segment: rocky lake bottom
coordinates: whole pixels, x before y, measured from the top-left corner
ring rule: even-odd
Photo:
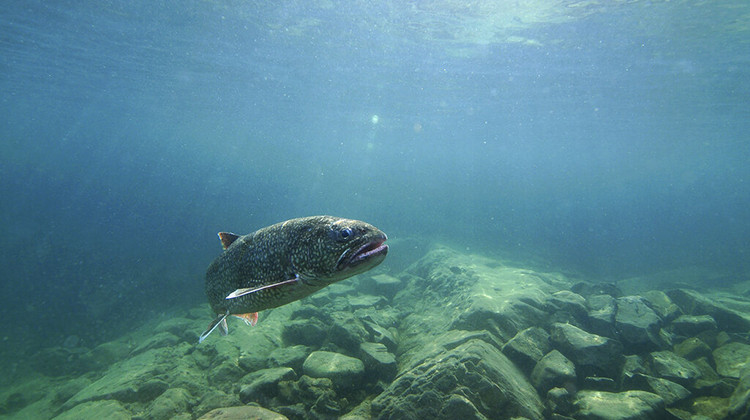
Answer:
[[[377,271],[335,284],[299,302],[262,313],[255,328],[230,318],[228,336],[213,335],[199,345],[197,338],[213,317],[207,303],[152,322],[121,338],[91,348],[77,347],[75,341],[41,351],[32,358],[29,374],[0,389],[0,419],[337,419],[750,419],[750,283],[738,283],[728,290],[696,291],[689,283],[663,284],[646,280],[614,284],[589,283],[436,246],[400,273]]]

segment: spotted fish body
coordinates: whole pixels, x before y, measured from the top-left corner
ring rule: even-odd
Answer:
[[[327,216],[313,216],[285,221],[243,236],[227,233],[218,234],[226,250],[209,265],[206,276],[206,292],[210,306],[218,316],[201,336],[201,341],[218,326],[226,334],[226,317],[232,314],[254,323],[257,319],[257,312],[276,307],[301,299],[329,285],[373,268],[384,260],[388,250],[385,234],[374,226],[360,221]]]

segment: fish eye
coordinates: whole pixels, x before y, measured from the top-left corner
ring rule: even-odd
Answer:
[[[339,238],[346,240],[351,237],[353,233],[351,229],[349,228],[345,228],[339,231]]]

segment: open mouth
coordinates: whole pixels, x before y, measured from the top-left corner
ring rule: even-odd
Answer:
[[[361,246],[347,257],[347,252],[341,255],[338,264],[339,267],[349,269],[361,265],[366,262],[375,262],[373,266],[382,261],[385,257],[388,251],[388,246],[383,243],[388,239],[384,234],[368,242]]]
[[[383,238],[367,243],[361,247],[350,257],[349,261],[349,265],[353,265],[368,259],[375,256],[386,256],[388,249],[388,245],[384,244],[384,243],[387,238]]]

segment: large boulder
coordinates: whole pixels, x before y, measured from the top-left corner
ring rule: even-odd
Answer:
[[[627,296],[616,299],[617,309],[615,317],[615,327],[624,346],[629,349],[629,352],[636,353],[646,351],[659,350],[662,346],[659,337],[659,330],[662,323],[661,319],[653,309],[649,306],[644,298],[639,296]]]
[[[525,417],[529,419],[542,419],[543,406],[536,392],[526,378],[498,348],[478,339],[472,339],[460,345],[430,358],[399,376],[391,385],[372,402],[372,415],[379,418],[435,418],[439,419],[466,418],[483,418],[508,419],[514,417]]]
[[[336,388],[343,389],[357,385],[362,381],[365,369],[361,360],[337,353],[325,351],[317,351],[310,354],[305,361],[303,365],[303,371],[305,375],[314,378],[327,378],[331,380]]]
[[[672,301],[680,307],[684,313],[691,315],[710,315],[716,322],[719,329],[730,332],[747,332],[750,328],[750,315],[730,308],[723,304],[708,298],[693,290],[683,289],[676,289],[666,292]]]
[[[574,416],[576,419],[595,420],[636,420],[661,419],[668,418],[663,398],[655,394],[643,391],[629,391],[618,393],[595,391],[580,391],[574,404],[577,410]]]
[[[550,327],[550,335],[553,346],[569,359],[573,361],[580,376],[605,376],[613,379],[617,377],[623,362],[622,346],[618,341],[586,332],[579,328],[569,324],[555,323]]]

